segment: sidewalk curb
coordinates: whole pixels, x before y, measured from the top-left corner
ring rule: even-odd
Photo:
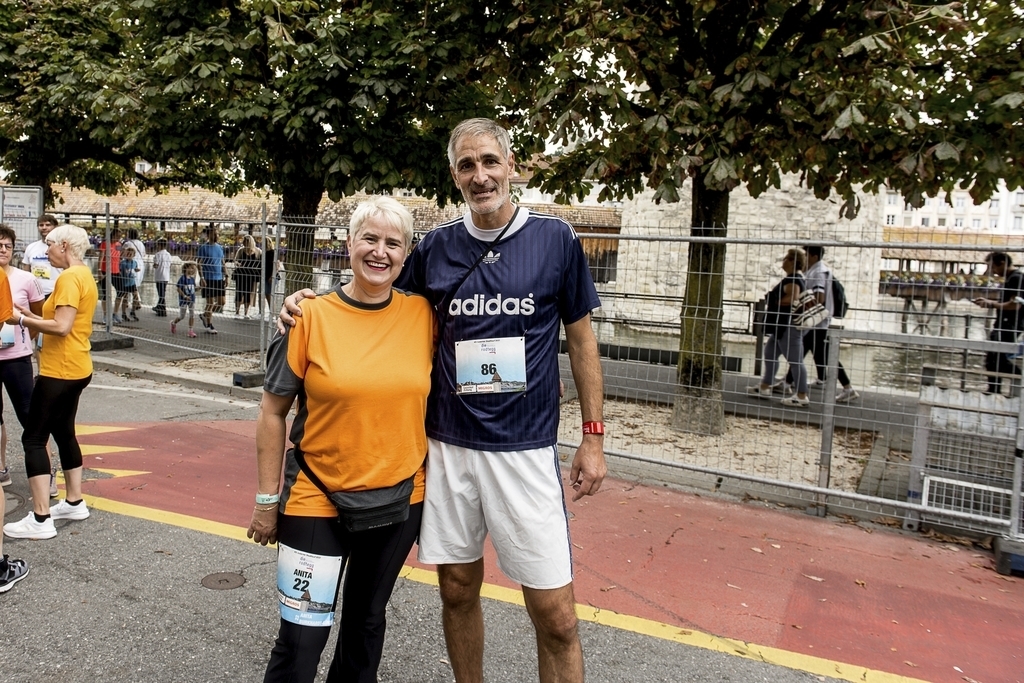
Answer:
[[[93,354],[93,368],[115,373],[129,374],[132,376],[156,381],[169,382],[185,387],[217,393],[258,402],[262,396],[262,387],[256,388],[244,388],[195,378],[173,372],[168,372],[145,367],[132,363],[121,362]]]

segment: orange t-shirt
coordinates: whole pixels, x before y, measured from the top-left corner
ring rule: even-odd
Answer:
[[[0,267],[0,323],[8,320],[13,317],[14,311],[12,293],[6,272]]]

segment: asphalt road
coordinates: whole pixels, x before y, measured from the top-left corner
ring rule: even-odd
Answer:
[[[12,683],[58,680],[63,683],[199,681],[260,681],[278,624],[275,589],[275,551],[250,543],[131,515],[97,510],[84,522],[57,521],[58,537],[47,541],[5,540],[4,552],[28,560],[31,575],[0,598],[0,680]],[[583,621],[580,625],[589,680],[595,683],[629,681],[770,681],[780,683],[829,680],[816,675]],[[169,384],[98,371],[82,398],[78,424],[255,419],[255,403]],[[400,580],[390,605],[388,634],[380,681],[453,681],[441,633],[439,600],[436,588],[419,580]],[[531,628],[524,608],[496,600],[485,600],[487,681],[536,681],[536,657]],[[7,401],[4,413],[9,430],[8,460],[15,482],[6,489],[9,522],[24,516],[28,494],[20,445],[20,429]],[[244,577],[244,585],[230,590],[212,590],[201,585],[204,577],[217,572],[234,572]],[[319,680],[324,680],[331,652],[322,659]]]

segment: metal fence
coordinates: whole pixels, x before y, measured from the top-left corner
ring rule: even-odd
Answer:
[[[985,354],[1013,354],[1016,345],[988,341],[994,313],[973,303],[977,297],[999,298],[1001,281],[984,273],[984,255],[1006,244],[996,236],[956,235],[926,242],[903,235],[903,243],[873,235],[797,234],[764,238],[779,231],[749,227],[726,238],[689,236],[680,228],[634,226],[619,234],[580,234],[603,305],[593,316],[605,368],[607,453],[619,474],[644,474],[690,486],[768,499],[778,504],[876,517],[890,524],[916,528],[923,522],[986,534],[1021,534],[1021,405],[1019,377],[1011,372],[985,372]],[[141,282],[139,321],[111,327],[114,332],[212,355],[231,356],[259,368],[284,294],[303,281],[322,292],[350,276],[345,227],[283,221],[273,213],[255,224],[148,219],[145,264],[152,264],[156,225],[173,246],[166,318],[153,315],[157,289],[149,266]],[[844,320],[834,320],[828,331],[828,358],[820,377],[808,353],[808,406],[784,405],[784,383],[769,398],[749,393],[769,365],[764,354],[770,331],[764,324],[765,294],[784,276],[779,264],[790,249],[824,245],[824,258],[845,288],[851,308]],[[227,293],[224,308],[212,313],[216,336],[196,321],[194,338],[169,328],[178,308],[175,287],[183,263],[194,259],[203,231],[213,223],[226,250]],[[560,444],[566,455],[578,440],[578,415],[566,357],[562,372],[570,387],[562,412]],[[261,257],[258,277],[240,282],[237,238],[252,235],[262,255],[273,248],[273,259]],[[288,244],[293,229],[312,233],[312,246],[300,254]],[[702,266],[716,251],[725,251],[720,272]],[[790,359],[779,359],[779,371],[768,383],[782,382]],[[988,392],[990,376],[1000,379],[1001,393]],[[196,315],[209,303],[198,296]],[[838,382],[840,362],[848,387]]]

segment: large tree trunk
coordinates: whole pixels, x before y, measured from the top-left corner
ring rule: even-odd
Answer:
[[[290,293],[314,286],[313,273],[313,254],[316,216],[324,191],[322,182],[310,182],[304,186],[289,189],[283,193],[282,210],[282,221],[285,225],[287,242],[285,263],[286,271],[285,292]]]
[[[672,421],[673,428],[693,433],[719,435],[725,432],[725,422],[721,380],[722,332],[722,310],[726,244],[691,243],[689,247],[686,290],[681,315],[681,333],[676,392]],[[725,237],[727,233],[729,191],[710,190],[705,186],[702,178],[698,175],[693,181],[691,225],[691,235],[697,237]]]

